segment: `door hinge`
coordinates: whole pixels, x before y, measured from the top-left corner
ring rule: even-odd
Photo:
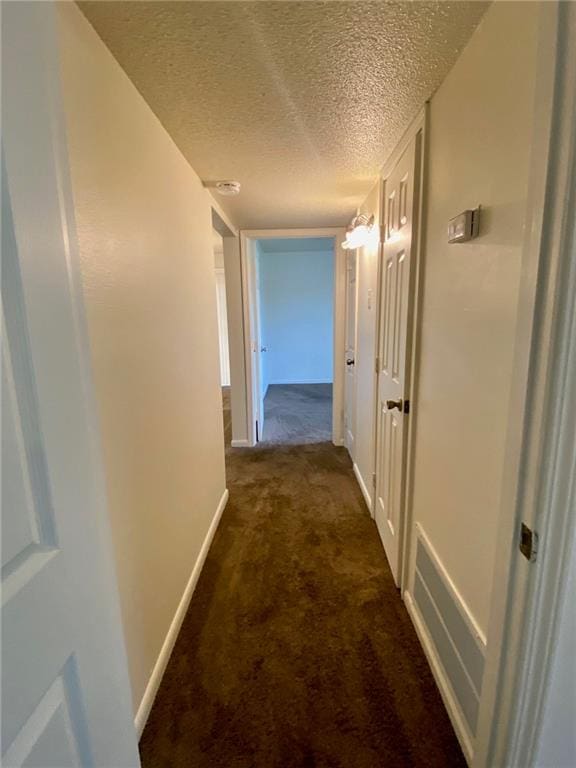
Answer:
[[[524,522],[521,525],[519,541],[519,548],[522,554],[525,556],[528,561],[533,562],[537,559],[538,545],[538,534],[527,526]]]
[[[375,362],[375,372],[378,373],[379,373],[380,367],[380,358],[378,357],[376,357]]]
[[[372,475],[372,484],[375,489],[376,486],[376,475],[375,471]]]

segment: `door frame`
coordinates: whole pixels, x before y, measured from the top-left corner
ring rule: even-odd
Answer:
[[[515,355],[503,490],[485,673],[473,767],[480,768],[495,765],[533,765],[542,725],[546,692],[552,671],[553,651],[559,628],[559,618],[576,533],[574,469],[576,454],[573,437],[576,424],[574,393],[576,386],[576,161],[576,52],[572,43],[576,30],[576,7],[571,3],[543,3],[540,11],[539,46],[532,156],[528,189],[528,222],[522,260]],[[540,546],[535,562],[528,562],[518,551],[519,522],[525,521],[539,533]]]
[[[346,448],[352,460],[355,474],[358,472],[355,458],[356,450],[357,404],[357,371],[356,364],[354,364],[353,376],[352,409],[352,414],[348,414],[347,389],[348,370],[344,369],[343,399],[342,417],[343,425],[343,444]],[[347,359],[348,343],[348,325],[350,314],[350,306],[348,288],[348,260],[350,254],[354,254],[355,287],[354,292],[354,359],[358,357],[358,337],[359,271],[361,248],[347,250],[344,257],[346,261],[345,284],[345,320],[344,343],[344,359]],[[349,417],[353,422],[353,444],[351,448],[347,443],[347,427]],[[362,488],[363,482],[359,482]]]
[[[341,245],[345,236],[345,229],[341,227],[329,227],[325,228],[267,229],[242,230],[240,234],[240,250],[242,289],[242,297],[246,391],[246,409],[248,446],[256,446],[256,415],[255,398],[258,394],[252,368],[251,350],[255,340],[252,338],[251,317],[255,300],[249,278],[249,260],[251,256],[251,250],[256,240],[286,238],[334,238],[334,273],[333,370],[332,442],[336,445],[343,445],[344,344],[345,300],[345,252]]]
[[[405,489],[401,515],[401,565],[399,573],[399,588],[402,595],[408,583],[412,521],[413,479],[417,410],[414,406],[417,402],[418,392],[422,297],[425,253],[425,229],[422,225],[426,212],[427,168],[429,124],[429,106],[428,101],[408,128],[384,165],[379,175],[381,204],[380,221],[380,239],[377,276],[377,311],[374,357],[376,361],[379,353],[382,304],[381,285],[384,245],[386,180],[410,144],[420,135],[420,151],[415,164],[415,196],[414,225],[415,229],[413,261],[413,296],[407,336],[408,379],[408,398],[412,406],[408,415],[405,434],[407,443],[405,451]],[[373,426],[374,433],[373,450],[374,482],[376,482],[377,460],[377,419],[379,376],[376,370],[375,379],[373,411],[375,415]],[[373,493],[371,512],[373,519],[376,511],[376,494]]]

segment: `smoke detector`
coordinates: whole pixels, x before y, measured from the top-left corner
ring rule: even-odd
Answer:
[[[238,181],[230,180],[224,180],[215,182],[215,187],[218,193],[225,196],[230,196],[239,195],[241,186]]]

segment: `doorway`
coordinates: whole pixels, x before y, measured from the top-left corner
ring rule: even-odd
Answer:
[[[409,477],[410,405],[414,380],[415,343],[414,332],[417,307],[418,240],[421,203],[421,171],[423,125],[417,124],[416,132],[399,150],[383,176],[382,236],[379,287],[380,304],[377,355],[375,489],[374,517],[396,586],[403,587],[402,572],[408,558],[410,531],[407,516],[407,501]]]
[[[247,386],[247,415],[250,443],[299,443],[331,441],[341,446],[343,437],[342,414],[344,352],[344,254],[340,246],[343,236],[341,229],[309,230],[273,230],[245,232],[242,236],[242,258]]]
[[[358,259],[356,250],[349,250],[346,255],[346,307],[345,368],[344,427],[344,443],[353,461],[355,461],[356,407],[356,347],[357,325],[357,273]]]
[[[220,382],[222,399],[224,434],[225,446],[230,445],[232,438],[232,425],[231,400],[229,341],[226,290],[226,281],[223,246],[223,239],[219,232],[213,229],[213,246],[218,329],[220,375]]]

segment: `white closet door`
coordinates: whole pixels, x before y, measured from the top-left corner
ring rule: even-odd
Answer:
[[[98,445],[80,282],[77,272],[71,196],[59,88],[58,52],[53,3],[6,3],[2,9],[3,116],[2,199],[2,724],[2,765],[6,768],[134,767],[140,765],[113,566]]]

